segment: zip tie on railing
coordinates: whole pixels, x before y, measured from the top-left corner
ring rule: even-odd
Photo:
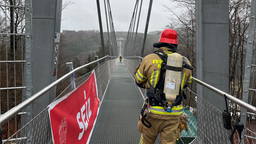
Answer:
[[[256,113],[256,107],[253,106],[233,96],[218,89],[200,80],[193,77],[192,77],[194,81],[203,86],[204,86],[222,96],[225,96],[226,95],[228,99],[234,102],[247,109],[251,111]]]
[[[21,110],[33,102],[49,90],[53,87],[57,85],[59,83],[67,78],[75,72],[79,70],[92,64],[102,60],[109,56],[108,55],[99,59],[84,65],[76,68],[60,78],[44,88],[24,101],[18,105],[14,107],[2,115],[1,114],[0,120],[0,124],[2,125],[6,123],[9,120]]]

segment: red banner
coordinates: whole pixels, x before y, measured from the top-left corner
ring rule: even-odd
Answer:
[[[55,144],[84,144],[88,142],[90,138],[93,129],[98,113],[98,109],[99,103],[97,87],[95,72],[93,72],[88,80],[87,80],[79,87],[69,95],[65,96],[61,98],[49,105],[49,110],[48,108],[50,118],[52,134],[53,140]]]

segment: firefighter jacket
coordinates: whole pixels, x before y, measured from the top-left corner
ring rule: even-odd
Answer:
[[[148,82],[149,81],[151,85],[155,88],[157,83],[159,80],[159,79],[161,68],[162,59],[156,54],[154,53],[152,53],[143,58],[142,62],[140,64],[137,68],[134,73],[135,74],[135,78],[136,84],[140,87],[148,89],[150,86]],[[152,106],[150,107],[150,111],[153,113],[167,115],[178,115],[182,114],[183,109],[182,105],[178,105],[180,106],[174,106],[171,113],[165,111],[163,107],[159,106]],[[182,79],[181,84],[181,90],[185,87],[187,87],[192,81],[192,71],[186,68],[183,68],[181,79]],[[158,49],[161,51],[162,51],[168,55],[172,53],[169,48],[165,47],[162,47]],[[187,62],[187,64],[191,65],[189,61],[186,57],[183,57],[183,60]]]

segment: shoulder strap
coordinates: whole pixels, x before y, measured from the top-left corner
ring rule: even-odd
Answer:
[[[156,86],[156,88],[158,88],[162,90],[164,85],[164,79],[163,75],[166,70],[167,69],[164,69],[166,65],[167,61],[168,55],[166,54],[162,51],[158,51],[160,50],[153,52],[158,55],[162,60],[163,61],[161,65],[160,77],[158,82]]]

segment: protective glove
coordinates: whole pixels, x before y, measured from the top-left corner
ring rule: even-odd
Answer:
[[[184,128],[188,131],[189,129],[186,122],[185,124],[181,119],[180,122],[180,131],[181,133]]]
[[[189,129],[187,123],[186,123],[190,117],[189,115],[183,113],[181,116],[180,121],[180,131],[181,133],[184,128],[186,129],[187,132]]]

